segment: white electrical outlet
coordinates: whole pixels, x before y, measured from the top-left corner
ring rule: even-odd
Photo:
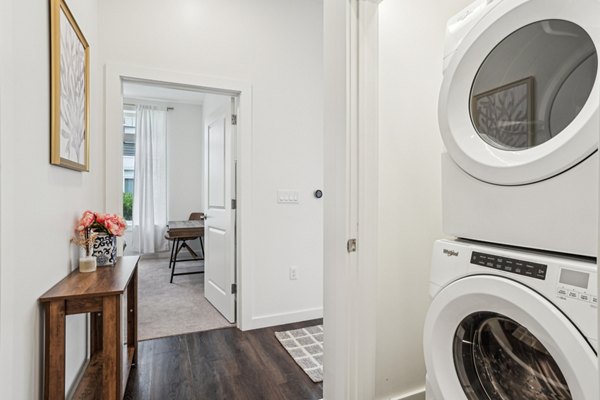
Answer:
[[[297,267],[295,266],[291,266],[289,270],[289,279],[292,280],[297,280],[298,278]]]
[[[278,190],[277,193],[277,202],[281,204],[298,204],[299,202],[299,196],[298,191],[286,190]]]

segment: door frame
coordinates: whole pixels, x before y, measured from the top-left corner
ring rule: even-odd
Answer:
[[[105,211],[112,213],[122,214],[122,185],[120,181],[115,181],[114,176],[122,176],[122,105],[123,101],[122,90],[123,81],[143,82],[156,85],[238,97],[238,122],[236,132],[235,158],[237,162],[236,205],[235,261],[237,290],[236,301],[236,324],[239,329],[244,330],[251,328],[252,322],[251,308],[252,288],[250,282],[254,269],[254,236],[250,230],[253,225],[252,204],[253,193],[252,172],[252,85],[246,82],[167,70],[154,69],[122,64],[105,64],[105,118],[104,122],[105,140]]]
[[[378,12],[380,0],[325,0],[324,5],[324,58],[325,72],[324,169],[325,173],[324,288],[324,399],[362,400],[375,398],[377,278],[378,235],[378,121],[379,117],[378,102]],[[357,252],[347,252],[347,240],[357,238]]]

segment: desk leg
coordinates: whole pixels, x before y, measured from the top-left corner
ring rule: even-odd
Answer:
[[[120,301],[120,296],[109,296],[103,297],[103,317],[102,328],[103,332],[102,349],[104,358],[103,371],[103,381],[104,399],[111,400],[115,400],[121,398],[121,389],[120,391],[121,381],[120,373],[121,367],[120,336],[121,330]]]
[[[44,398],[48,400],[53,399],[65,399],[65,302],[61,300],[46,303],[45,318],[45,369]]]

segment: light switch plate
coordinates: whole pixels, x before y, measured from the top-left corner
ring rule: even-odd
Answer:
[[[299,204],[299,196],[298,191],[288,190],[278,190],[277,193],[277,202],[280,204]]]

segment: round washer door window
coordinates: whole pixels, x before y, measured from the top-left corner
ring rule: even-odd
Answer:
[[[535,22],[523,27],[506,37],[490,52],[477,72],[471,89],[470,102],[471,120],[479,136],[488,144],[498,149],[514,151],[535,147],[550,140],[561,133],[577,116],[590,96],[597,75],[598,61],[596,49],[592,40],[584,29],[572,22],[557,19]]]
[[[469,400],[503,400],[526,399],[549,400],[568,400],[572,398],[567,382],[556,362],[541,342],[524,327],[508,317],[492,312],[476,312],[463,319],[456,332],[453,345],[454,361],[459,380],[466,395]]]

